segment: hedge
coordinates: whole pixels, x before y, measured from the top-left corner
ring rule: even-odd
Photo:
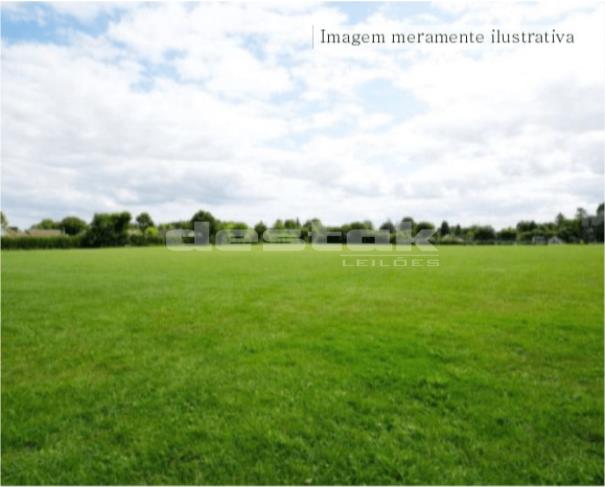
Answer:
[[[165,242],[163,235],[148,235],[132,234],[128,236],[128,245],[135,246],[163,245]]]
[[[3,250],[28,249],[60,249],[89,247],[84,240],[84,235],[72,236],[65,236],[45,237],[40,237],[18,236],[14,237],[4,236],[1,239],[1,246]],[[154,236],[133,234],[128,235],[126,245],[135,246],[164,245],[164,238],[159,235]]]
[[[43,237],[17,236],[15,237],[3,236],[1,239],[1,248],[5,250],[18,249],[59,249],[76,248],[81,247],[82,236],[73,236],[61,235],[63,236]]]

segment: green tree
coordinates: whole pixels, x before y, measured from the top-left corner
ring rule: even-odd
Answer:
[[[154,227],[155,225],[151,217],[147,212],[143,212],[136,217],[137,226],[142,233],[145,234],[149,228]]]
[[[259,242],[262,241],[262,237],[267,228],[263,221],[259,221],[254,227],[255,232],[258,234]]]
[[[387,220],[387,221],[380,225],[379,229],[384,231],[385,230],[389,232],[390,234],[395,233],[396,229],[394,224],[390,221],[392,220]]]
[[[440,228],[440,235],[443,236],[447,235],[450,233],[450,229],[449,225],[447,221],[442,221]]]
[[[566,220],[562,225],[558,227],[557,232],[557,236],[562,240],[569,243],[576,242],[579,238],[576,226],[574,221],[570,220]]]
[[[412,232],[416,233],[415,232],[415,222],[413,218],[409,216],[407,216],[402,218],[399,225],[399,229],[402,229],[406,227],[411,228]]]
[[[349,223],[351,224],[346,225],[348,228],[348,230],[373,230],[373,226],[372,222],[368,220],[363,220],[365,221],[356,221]],[[343,230],[344,228],[346,226],[343,226]]]
[[[558,213],[556,217],[555,218],[555,223],[558,228],[562,228],[565,224],[566,223],[566,219],[564,215],[562,213]]]
[[[244,230],[248,229],[248,225],[244,222],[228,221],[220,221],[218,228],[220,230]]]
[[[55,229],[59,229],[60,227],[60,223],[56,222],[49,218],[47,218],[42,220],[38,223],[31,226],[32,229],[48,230]]]
[[[194,222],[208,222],[210,227],[210,236],[214,237],[219,229],[220,221],[213,216],[210,212],[203,210],[198,210],[192,217],[189,223],[189,228],[194,228]]]
[[[484,242],[491,241],[495,240],[496,236],[495,230],[490,226],[474,226],[472,230],[472,238],[479,242]]]
[[[314,229],[321,235],[325,230],[320,219],[318,218],[308,219],[302,226],[301,231],[301,238],[309,243],[313,237],[313,233]]]
[[[588,218],[588,212],[584,208],[578,207],[575,216],[576,236],[580,239],[584,241],[590,241],[593,236],[593,231],[591,227],[590,229]]]
[[[576,213],[576,219],[579,220],[585,219],[588,215],[588,213],[584,208],[578,207]]]
[[[535,221],[521,221],[517,223],[516,227],[518,232],[530,232],[536,229],[537,225]]]
[[[420,221],[415,225],[414,229],[416,233],[422,230],[432,230],[436,227],[431,222],[425,221]]]
[[[313,226],[315,226],[319,227],[323,226],[321,220],[318,218],[312,218],[308,220],[303,224],[303,227],[309,230],[312,230]]]
[[[7,230],[9,224],[8,220],[3,211],[0,211],[0,217],[1,227],[3,230]]]
[[[128,236],[127,232],[131,217],[130,213],[125,212],[119,213],[105,213],[95,214],[91,223],[83,238],[83,245],[89,247],[118,246],[125,245],[128,240]]]
[[[517,230],[514,228],[510,227],[499,230],[496,234],[497,239],[501,241],[509,242],[514,241],[517,239]]]
[[[604,242],[604,203],[601,203],[597,209],[596,216],[597,222],[595,228],[595,237],[596,241],[600,242]]]
[[[60,227],[63,232],[68,235],[76,235],[86,230],[87,228],[87,223],[83,220],[75,216],[70,216],[63,218],[60,223]]]

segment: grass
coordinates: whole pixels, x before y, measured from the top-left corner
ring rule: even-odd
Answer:
[[[316,252],[171,252],[163,248],[27,251],[2,252],[2,483],[7,484],[432,484],[603,484],[603,247],[594,246],[541,247],[440,247],[440,268],[342,268],[339,254]]]

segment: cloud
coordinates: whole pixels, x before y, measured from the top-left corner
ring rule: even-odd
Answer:
[[[90,23],[97,19],[103,15],[111,15],[127,11],[141,6],[135,2],[74,2],[64,1],[62,2],[52,2],[48,4],[54,11],[60,15],[72,17],[83,23]]]
[[[35,4],[35,6],[29,5],[26,9],[22,3],[12,2],[2,2],[2,15],[4,18],[16,23],[31,22],[35,23],[41,26],[45,25],[47,21],[47,14],[44,8]]]
[[[32,22],[55,36],[4,37],[2,44],[2,204],[11,222],[25,227],[43,218],[77,214],[89,218],[94,211],[150,211],[157,221],[187,218],[201,206],[222,217],[249,221],[299,216],[302,220],[316,216],[333,223],[351,219],[396,220],[411,213],[415,218],[506,226],[522,218],[552,219],[559,210],[571,214],[578,205],[592,209],[602,198],[603,152],[603,6],[594,4],[551,7],[531,4],[455,6],[433,5],[409,14],[396,5],[374,5],[367,16],[352,23],[345,4],[303,5],[218,3],[186,4],[67,4],[2,5],[8,23]],[[488,32],[495,24],[511,30],[554,28],[575,32],[577,40],[573,46],[508,46],[321,47],[311,48],[312,25],[352,31],[396,31],[429,28],[456,30],[473,28]]]

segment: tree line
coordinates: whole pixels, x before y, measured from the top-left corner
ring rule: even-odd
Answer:
[[[2,248],[61,248],[160,245],[164,243],[166,232],[174,229],[193,230],[195,222],[209,222],[210,242],[214,242],[217,232],[224,230],[254,230],[261,240],[265,230],[296,230],[300,239],[310,242],[312,233],[320,227],[334,236],[327,239],[327,243],[346,243],[346,235],[350,230],[387,231],[394,243],[398,231],[405,227],[414,235],[423,230],[434,231],[431,241],[437,244],[502,244],[525,243],[585,243],[604,242],[604,204],[600,203],[593,216],[582,208],[578,208],[575,215],[569,219],[560,212],[552,222],[539,223],[532,220],[519,221],[516,226],[495,230],[491,225],[479,225],[463,226],[442,221],[438,226],[428,221],[417,221],[407,215],[398,222],[386,221],[376,229],[371,221],[355,221],[337,226],[324,226],[318,218],[309,219],[302,223],[298,218],[278,219],[270,226],[261,221],[252,227],[243,222],[220,220],[206,210],[199,210],[188,220],[156,224],[148,212],[141,213],[133,219],[129,212],[97,213],[89,223],[75,216],[68,216],[60,220],[44,219],[31,227],[28,234],[10,226],[5,214],[1,212],[2,234]],[[40,236],[38,230],[55,231],[58,235]]]

